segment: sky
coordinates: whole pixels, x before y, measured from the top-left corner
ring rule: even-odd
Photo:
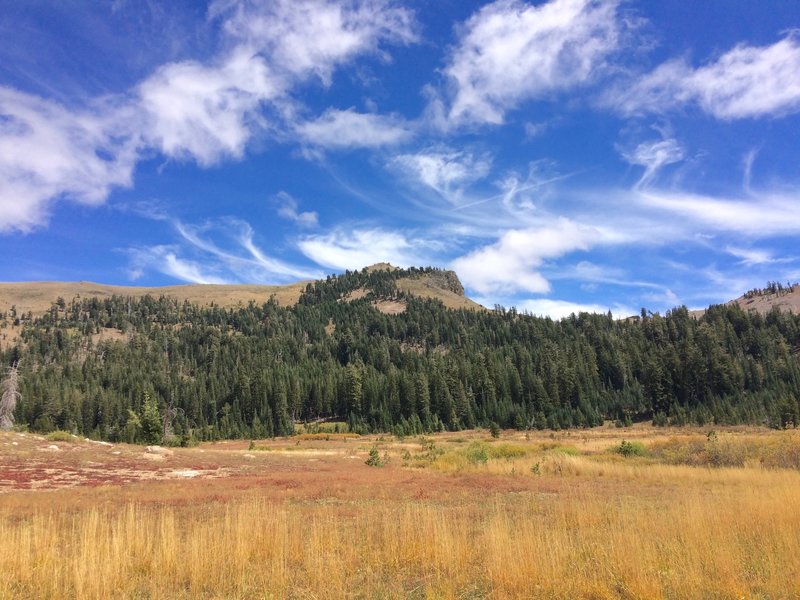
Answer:
[[[500,305],[558,318],[583,310],[627,315],[723,302],[770,281],[800,281],[800,4],[794,0],[614,1],[573,0],[472,2],[465,0],[216,0],[209,3],[180,0],[0,0],[0,256],[0,281],[57,280],[152,286],[185,283],[287,283],[385,262],[400,266],[434,266],[456,270],[469,296],[489,307]]]

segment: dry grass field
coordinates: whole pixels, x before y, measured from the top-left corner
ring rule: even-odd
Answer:
[[[495,440],[485,430],[406,438],[315,433],[277,440],[221,442],[159,455],[136,446],[109,446],[76,438],[12,433],[0,437],[0,598],[798,598],[800,592],[800,433],[747,428],[709,429],[659,429],[637,426],[565,432],[505,432]],[[380,467],[366,465],[372,449]]]

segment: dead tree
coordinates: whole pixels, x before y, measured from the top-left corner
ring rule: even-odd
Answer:
[[[18,390],[19,385],[18,361],[9,368],[6,376],[0,385],[0,430],[7,431],[13,428],[14,420],[14,412],[17,402],[22,396]]]
[[[165,444],[173,441],[175,437],[173,426],[173,422],[174,420],[182,410],[182,409],[174,407],[174,401],[171,401],[164,411],[162,419],[162,440]]]

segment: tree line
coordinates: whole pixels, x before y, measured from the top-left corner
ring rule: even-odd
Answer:
[[[492,311],[451,310],[436,300],[407,296],[395,286],[399,277],[422,277],[433,269],[350,272],[308,285],[297,306],[281,308],[274,299],[235,308],[205,307],[163,296],[58,299],[46,314],[24,320],[19,345],[3,352],[3,365],[20,365],[15,423],[42,432],[60,429],[106,441],[190,441],[237,437],[254,438],[290,435],[298,422],[325,419],[345,422],[349,430],[391,432],[402,435],[494,425],[517,429],[589,427],[611,420],[622,426],[647,419],[658,425],[759,423],[781,428],[800,423],[800,317],[775,310],[764,316],[733,306],[712,306],[698,319],[681,306],[662,315],[643,312],[641,317],[616,321],[609,315],[583,313],[558,321],[498,307]],[[382,314],[375,302],[389,298],[404,302],[407,310],[397,315]],[[98,338],[102,330],[117,330],[117,340]]]

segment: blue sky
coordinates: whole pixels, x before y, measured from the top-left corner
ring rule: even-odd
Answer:
[[[794,1],[664,0],[659,2],[567,0],[532,2],[300,0],[190,2],[185,0],[0,1],[0,254],[0,280],[82,280],[141,285],[188,283],[284,283],[387,261],[399,266],[432,265],[456,269],[470,296],[489,306],[500,304],[558,317],[576,310],[610,310],[619,315],[722,302],[769,281],[800,280],[800,158],[800,4]]]

